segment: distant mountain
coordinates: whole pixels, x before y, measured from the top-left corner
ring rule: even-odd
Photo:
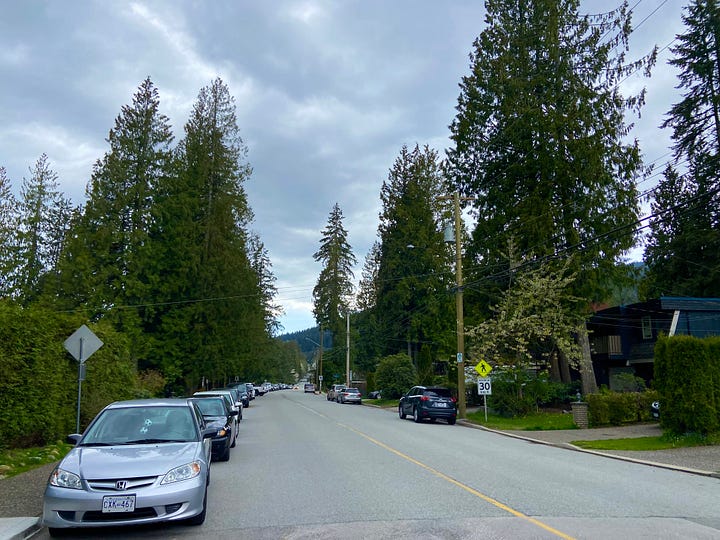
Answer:
[[[281,335],[277,338],[283,341],[296,341],[302,353],[310,360],[318,349],[320,341],[320,336],[319,327],[315,327]],[[327,350],[331,348],[333,342],[331,333],[326,330],[323,334],[323,348]]]

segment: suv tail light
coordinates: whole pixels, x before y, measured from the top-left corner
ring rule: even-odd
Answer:
[[[423,401],[428,401],[431,399],[427,396],[424,395],[420,397],[420,400]]]
[[[456,401],[458,400],[454,397],[451,397],[451,401],[454,403],[458,402]]]

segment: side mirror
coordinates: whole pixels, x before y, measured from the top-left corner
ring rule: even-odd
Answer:
[[[70,444],[75,445],[79,442],[83,435],[79,434],[75,433],[76,434],[71,434],[66,437],[66,442]]]

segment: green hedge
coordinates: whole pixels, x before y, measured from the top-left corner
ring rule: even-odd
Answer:
[[[594,427],[606,425],[621,425],[627,423],[641,422],[652,420],[651,413],[651,403],[659,399],[659,395],[656,391],[634,392],[606,392],[587,395],[586,400],[588,404],[588,416],[589,424]]]
[[[679,434],[691,432],[703,434],[720,432],[720,337],[716,337],[700,339],[688,336],[660,336],[655,348],[654,382],[660,396],[661,410],[661,425],[670,431]]]
[[[77,316],[63,315],[38,307],[23,307],[8,301],[0,301],[0,448],[39,446],[62,439],[76,428],[78,381],[78,364],[64,348],[63,343],[84,321]],[[90,326],[105,344],[87,362],[86,379],[83,383],[81,409],[81,431],[101,408],[111,401],[133,397],[137,383],[134,364],[130,360],[122,337],[108,328],[98,325]]]

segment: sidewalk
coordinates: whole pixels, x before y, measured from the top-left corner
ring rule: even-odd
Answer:
[[[720,446],[703,446],[651,451],[625,451],[605,450],[601,451],[584,449],[571,445],[572,441],[582,441],[661,436],[663,432],[658,424],[637,424],[625,426],[567,430],[523,431],[512,430],[498,431],[460,420],[463,425],[533,442],[589,453],[609,458],[618,459],[695,474],[720,478]]]
[[[535,431],[500,431],[487,428],[460,419],[457,424],[535,443],[550,445],[570,450],[590,453],[607,458],[618,459],[695,474],[720,478],[720,446],[695,447],[643,452],[585,450],[572,445],[571,441],[586,440],[596,440],[656,436],[660,436],[662,432],[658,424],[645,424],[587,429]],[[39,529],[39,521],[42,510],[42,498],[46,481],[55,464],[48,464],[14,477],[0,480],[0,540],[21,540],[29,537]]]

